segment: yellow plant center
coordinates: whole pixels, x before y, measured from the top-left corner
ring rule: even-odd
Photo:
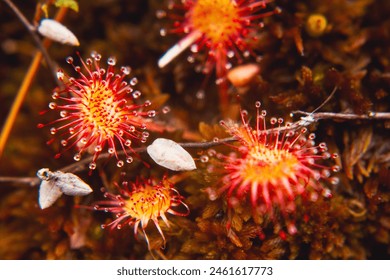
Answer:
[[[87,123],[94,127],[94,129],[100,132],[104,138],[105,136],[112,137],[114,133],[121,118],[121,113],[116,111],[117,107],[117,101],[115,101],[115,97],[113,91],[105,86],[101,82],[97,82],[87,89],[83,103],[82,112],[85,119]]]
[[[138,220],[145,221],[152,219],[156,219],[164,213],[169,209],[171,205],[170,196],[170,188],[154,188],[148,185],[145,189],[133,192],[131,196],[125,203],[124,208],[128,215]]]
[[[214,44],[224,44],[229,41],[231,37],[238,33],[241,28],[241,24],[239,21],[239,10],[234,1],[228,0],[198,0],[192,9],[191,20],[194,30],[200,31],[202,33]]]
[[[283,178],[290,177],[291,174],[295,174],[296,167],[299,165],[299,161],[295,155],[286,150],[270,149],[260,144],[255,146],[249,151],[248,155],[244,161],[244,165],[242,168],[242,176],[245,182],[247,180],[253,182],[264,182],[277,181]]]

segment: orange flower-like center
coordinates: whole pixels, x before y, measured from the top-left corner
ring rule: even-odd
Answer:
[[[190,20],[192,23],[194,29],[200,32],[211,41],[212,44],[224,44],[229,41],[232,36],[238,33],[241,28],[241,24],[239,21],[239,10],[234,2],[230,0],[198,0],[192,10]]]
[[[274,182],[290,176],[294,174],[298,164],[300,163],[296,156],[287,150],[271,149],[260,144],[252,147],[249,151],[243,163],[242,171],[244,180],[247,180],[253,182]]]
[[[117,127],[121,120],[121,108],[117,106],[119,102],[115,100],[115,96],[112,90],[105,85],[101,82],[96,82],[96,83],[87,88],[85,96],[83,102],[82,112],[87,124],[88,124],[101,134],[104,137],[113,137],[115,130],[116,132]]]
[[[171,206],[171,196],[169,188],[147,186],[143,189],[132,192],[131,197],[125,201],[124,210],[132,217],[145,223],[150,219],[155,220],[169,210]]]

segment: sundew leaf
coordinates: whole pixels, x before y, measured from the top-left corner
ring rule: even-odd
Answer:
[[[56,0],[54,3],[55,6],[59,8],[62,7],[69,8],[77,12],[79,11],[79,6],[77,2],[78,1],[72,0]]]

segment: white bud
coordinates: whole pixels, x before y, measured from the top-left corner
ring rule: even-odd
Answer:
[[[159,165],[171,170],[178,171],[192,170],[196,169],[195,163],[191,155],[177,143],[171,140],[162,138],[157,138],[152,144],[147,147],[147,152],[152,159]]]
[[[43,19],[40,23],[40,24],[38,28],[38,32],[43,36],[57,42],[74,46],[78,46],[80,45],[78,40],[76,36],[66,27],[57,21],[50,19]]]

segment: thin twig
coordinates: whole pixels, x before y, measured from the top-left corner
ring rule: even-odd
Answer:
[[[0,177],[0,183],[9,183],[15,185],[21,185],[25,186],[30,187],[38,186],[41,180],[36,177]],[[224,138],[217,141],[204,142],[196,143],[177,143],[182,146],[186,148],[196,148],[205,149],[225,143],[235,141],[236,139],[232,137]],[[61,168],[59,171],[75,173],[83,171],[87,169],[89,163],[93,160],[93,156],[89,156],[89,157]],[[111,158],[113,154],[107,153],[102,153],[98,158],[99,161]],[[146,147],[141,147],[139,148],[134,148],[133,152],[138,154],[142,153],[146,151]],[[116,155],[121,156],[126,153],[123,151],[119,151]]]
[[[49,68],[50,69],[54,79],[58,86],[61,86],[61,84],[57,78],[57,70],[49,55],[40,38],[37,34],[36,32],[36,28],[32,25],[18,8],[19,7],[15,6],[11,0],[3,0],[13,11],[29,32],[33,38],[37,47],[38,47],[40,51],[43,55]]]
[[[223,143],[232,142],[238,140],[234,137],[231,137],[227,138],[219,139],[215,141],[206,142],[192,143],[177,143],[184,148],[198,148],[205,149],[216,146],[220,145]]]
[[[197,142],[177,143],[184,148],[206,149],[227,143],[239,140],[235,137],[228,137],[226,138],[219,139],[216,141],[201,142]],[[0,183],[5,183],[18,184],[28,186],[38,186],[40,180],[36,177],[0,177]],[[93,155],[59,169],[58,171],[75,173],[83,171],[87,169],[89,164],[93,159]],[[284,131],[293,130],[303,126],[300,124],[300,120],[287,126],[282,126],[269,129],[262,131],[262,133],[269,134],[274,133],[278,133]],[[99,161],[111,158],[113,154],[107,153],[101,153],[98,158]],[[134,153],[138,154],[142,153],[146,151],[147,147],[141,147],[132,149]],[[123,151],[118,151],[116,155],[121,156],[126,153]]]
[[[41,180],[37,177],[11,177],[3,176],[5,177],[0,177],[0,183],[4,183],[11,184],[14,186],[15,186],[36,187],[40,182]]]
[[[367,115],[362,115],[339,113],[310,113],[302,111],[295,111],[294,114],[302,114],[307,116],[311,116],[315,121],[322,119],[326,119],[357,120],[384,119],[390,119],[390,113],[379,113],[372,112]],[[184,148],[206,149],[226,143],[235,141],[239,140],[235,137],[229,137],[227,138],[220,139],[217,141],[201,142],[197,142],[177,143]],[[299,120],[288,125],[284,126],[276,127],[262,131],[262,133],[268,134],[277,133],[294,130],[310,124],[311,122]],[[80,161],[67,166],[61,169],[60,171],[67,172],[78,172],[83,171],[92,160],[94,156],[91,156]],[[111,158],[113,154],[105,153],[99,156],[99,160]],[[146,147],[134,148],[134,153],[142,153],[146,151]],[[118,155],[122,155],[126,152],[122,151],[118,151]]]
[[[310,113],[303,111],[298,111],[300,110],[292,112],[294,114],[299,114],[303,115],[310,116],[315,120],[325,119],[342,120],[390,120],[390,112],[370,112],[367,114],[362,114],[342,113],[324,112],[314,113]]]
[[[223,144],[228,142],[237,141],[233,136],[228,138],[224,138],[217,141],[202,142],[198,143],[194,142],[184,143],[176,143],[185,148],[192,148],[205,149]],[[89,157],[64,167],[59,170],[65,172],[70,172],[74,173],[76,172],[80,172],[86,169],[89,163],[93,160],[93,156],[89,156]],[[98,161],[111,158],[112,154],[108,153],[104,153],[98,156]],[[147,147],[142,147],[138,148],[134,148],[133,151],[134,153],[138,154],[142,153],[146,151]],[[126,153],[123,151],[118,151],[117,155],[120,156],[124,155]]]
[[[366,115],[362,115],[342,113],[310,113],[302,111],[294,111],[293,114],[299,114],[309,116],[316,121],[322,119],[351,120],[390,120],[390,113],[386,112],[372,112]],[[239,140],[234,137],[229,137],[221,139],[217,141],[199,142],[177,143],[184,148],[191,148],[204,149]],[[0,183],[10,183],[19,185],[36,186],[41,182],[37,177],[0,177]],[[74,173],[83,171],[88,168],[88,164],[93,160],[93,156],[90,156],[82,160],[61,168],[60,171],[65,172],[70,172]],[[308,121],[303,122],[302,120],[289,124],[291,125],[278,127],[262,131],[264,133],[268,134],[282,132],[280,131],[294,130],[300,127],[311,124],[312,123]],[[112,154],[106,153],[102,153],[98,159],[100,161],[112,157]],[[142,153],[146,151],[146,147],[134,148],[133,153]],[[120,156],[125,154],[125,151],[119,151],[116,155]]]
[[[34,58],[18,91],[14,101],[12,105],[0,134],[0,159],[2,155],[7,141],[18,113],[22,105],[25,98],[35,75],[36,74],[42,59],[42,52],[37,52],[34,57]],[[56,21],[61,21],[66,13],[67,8],[61,8],[55,17]],[[45,39],[43,43],[45,49],[50,46],[51,40]]]

